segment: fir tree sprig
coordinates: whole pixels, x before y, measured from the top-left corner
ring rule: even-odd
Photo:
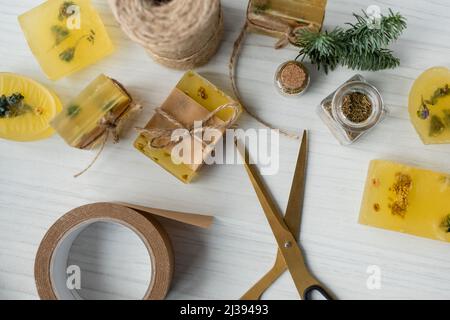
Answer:
[[[333,70],[339,65],[343,65],[355,70],[368,70],[373,71],[394,68],[400,64],[400,60],[394,56],[392,51],[384,48],[399,38],[402,33],[406,28],[406,19],[398,13],[389,10],[389,16],[382,16],[377,25],[374,25],[373,19],[364,12],[363,15],[353,14],[356,19],[356,24],[347,23],[351,27],[345,30],[338,27],[331,31],[316,32],[305,29],[298,31],[296,45],[300,48],[299,57],[305,58],[308,57],[312,63],[317,65],[318,69],[323,69],[326,73]]]
[[[341,59],[341,64],[353,70],[375,71],[394,68],[400,65],[400,60],[394,56],[391,50],[385,49],[377,49],[373,51],[365,51],[359,52],[355,50],[349,53]]]
[[[342,54],[345,50],[345,45],[344,41],[345,35],[344,31],[339,28],[337,28],[329,32],[327,31],[321,33],[319,32],[312,32],[304,30],[299,34],[297,44],[300,48],[299,56],[305,57],[305,56],[309,57],[312,63],[317,65],[319,69],[323,68],[327,74],[329,70],[333,70],[338,66],[341,61]]]
[[[394,41],[398,39],[406,27],[406,19],[398,13],[395,13],[389,8],[389,15],[382,17],[378,24],[374,23],[371,17],[369,17],[367,13],[363,11],[363,15],[353,14],[357,21],[355,24],[347,23],[350,27],[346,32],[346,37],[352,41],[352,45],[360,51],[371,50],[376,51],[376,50],[387,46]]]

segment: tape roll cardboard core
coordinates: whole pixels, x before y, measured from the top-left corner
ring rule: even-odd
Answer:
[[[152,216],[118,204],[106,203],[99,203],[79,207],[67,213],[52,226],[44,237],[38,250],[35,265],[35,278],[38,292],[41,299],[58,299],[65,300],[82,299],[76,290],[69,289],[67,285],[67,272],[69,253],[75,239],[88,227],[97,222],[115,223],[127,228],[136,234],[143,242],[148,252],[152,266],[150,284],[143,298],[147,300],[155,300],[164,299],[170,287],[174,267],[172,246],[167,234],[163,228]]]

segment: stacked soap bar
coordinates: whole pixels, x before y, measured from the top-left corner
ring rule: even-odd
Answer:
[[[294,30],[299,27],[308,27],[314,30],[320,30],[323,23],[327,1],[323,0],[251,0],[249,4],[247,15],[251,26],[265,34],[278,37],[284,35],[289,29]]]
[[[113,122],[122,116],[128,109],[133,99],[120,84],[104,75],[100,75],[87,87],[70,103],[64,107],[63,111],[52,121],[51,125],[68,144],[74,147],[82,149],[89,149],[94,147],[99,137],[105,133],[106,128],[100,125],[102,119],[108,117],[108,121]]]
[[[441,173],[416,168],[393,162],[379,160],[371,161],[360,214],[359,222],[366,225],[438,240],[450,242],[450,174]]]
[[[91,4],[90,0],[76,0],[72,1],[56,0],[50,0],[18,17],[19,21],[29,45],[31,49],[47,76],[53,80],[61,78],[81,69],[95,62],[113,52],[113,45],[99,16]]]
[[[192,128],[195,121],[200,121],[206,118],[211,112],[220,107],[229,103],[235,103],[235,101],[221,91],[211,83],[193,71],[188,71],[180,81],[160,109],[171,116],[185,128]],[[194,139],[186,139],[193,145],[189,147],[192,154],[188,158],[192,161],[182,161],[182,159],[174,159],[172,156],[174,145],[170,143],[170,135],[163,141],[155,137],[141,134],[137,139],[134,144],[136,148],[161,166],[183,182],[187,183],[191,182],[202,165],[205,158],[212,152],[210,148],[205,149],[201,141]],[[169,130],[175,130],[177,126],[159,113],[156,113],[145,128],[150,130],[154,129]],[[233,110],[225,109],[217,113],[209,125],[215,125],[222,124],[233,117]],[[225,129],[221,129],[220,134],[222,135]],[[212,142],[210,146],[215,145]],[[219,138],[214,141],[218,142]]]
[[[415,82],[411,90],[409,100],[409,111],[411,120],[422,140],[426,144],[433,144],[450,143],[450,70],[444,67],[435,67],[424,72]]]

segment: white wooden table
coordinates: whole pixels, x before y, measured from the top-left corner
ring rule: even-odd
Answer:
[[[364,227],[356,223],[369,161],[376,158],[391,159],[450,173],[450,149],[449,145],[423,146],[409,121],[407,111],[407,96],[414,80],[423,70],[436,65],[449,66],[450,42],[450,4],[444,0],[363,0],[329,0],[325,26],[331,28],[352,20],[351,13],[366,8],[372,4],[401,11],[408,19],[408,30],[393,48],[402,61],[401,67],[395,70],[363,74],[380,89],[391,111],[389,118],[353,147],[341,147],[315,113],[315,107],[322,99],[356,72],[340,69],[328,75],[314,72],[312,86],[305,96],[294,100],[282,98],[275,92],[272,78],[277,65],[296,56],[294,47],[274,52],[272,38],[252,35],[246,41],[239,70],[239,84],[248,104],[257,107],[258,114],[278,125],[293,130],[309,129],[311,133],[310,161],[301,239],[313,273],[341,299],[450,299],[450,244]],[[176,274],[169,299],[238,299],[273,263],[276,251],[275,242],[244,169],[239,166],[214,166],[203,170],[200,178],[193,185],[183,185],[132,148],[136,134],[130,129],[118,145],[109,145],[94,168],[78,179],[71,178],[92,159],[93,153],[71,149],[57,136],[37,143],[17,143],[0,140],[0,299],[38,299],[34,282],[33,265],[38,246],[47,229],[68,210],[84,204],[103,201],[121,201],[170,209],[213,214],[216,218],[213,228],[207,231],[165,222],[174,244],[176,253]],[[116,53],[97,64],[56,83],[46,79],[28,48],[17,21],[17,16],[39,4],[40,0],[0,1],[0,70],[27,75],[53,88],[65,103],[101,72],[122,81],[147,108],[134,124],[143,126],[183,73],[154,64],[142,48],[128,40],[115,22],[105,1],[94,1],[117,48]],[[143,294],[148,283],[148,259],[143,248],[130,233],[109,225],[101,225],[88,231],[75,242],[70,259],[80,264],[87,275],[83,280],[84,293],[87,298],[136,298]],[[246,1],[224,0],[226,35],[220,51],[209,64],[199,69],[200,73],[230,93],[227,65],[233,43],[244,21]],[[281,165],[280,174],[265,178],[282,209],[286,205],[299,143],[282,137],[280,143]],[[289,274],[285,274],[268,292],[265,299],[297,299],[297,294]],[[367,289],[367,267],[377,265],[381,271],[381,289]],[[240,121],[241,128],[257,127],[255,120],[245,116]]]

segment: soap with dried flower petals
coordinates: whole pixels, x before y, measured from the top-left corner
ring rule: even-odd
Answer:
[[[450,173],[442,173],[418,168],[394,162],[381,160],[373,160],[370,165],[359,220],[361,224],[432,239],[450,242]]]

